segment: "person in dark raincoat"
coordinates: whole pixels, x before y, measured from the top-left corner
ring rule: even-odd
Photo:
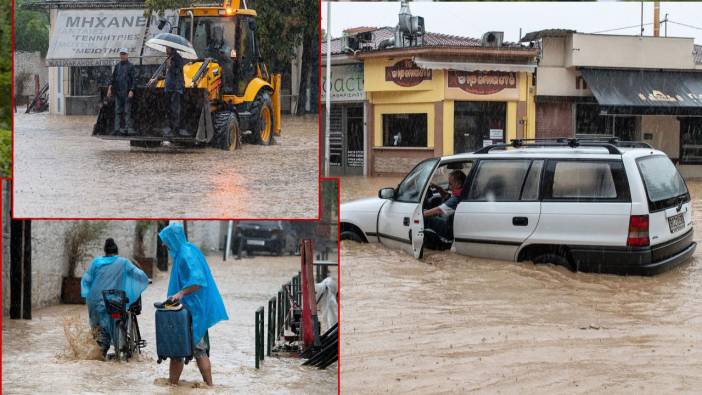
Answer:
[[[118,256],[118,247],[112,238],[108,238],[104,246],[105,256],[95,258],[91,263],[87,271],[83,274],[81,282],[81,296],[85,298],[88,306],[90,325],[96,335],[96,340],[102,351],[103,356],[105,356],[112,342],[113,334],[112,320],[105,307],[102,291],[111,289],[122,290],[126,293],[128,300],[127,308],[137,301],[148,285],[149,280],[145,273],[125,258]]]
[[[194,347],[194,357],[204,380],[207,385],[212,385],[212,379],[211,366],[209,358],[210,343],[208,333],[208,329],[223,320],[228,320],[228,316],[221,296],[211,273],[205,257],[197,247],[187,241],[182,225],[176,223],[172,223],[158,234],[173,258],[168,290],[168,298],[172,301],[179,301],[190,311],[192,318],[192,328]],[[170,362],[169,379],[172,384],[177,384],[183,369],[184,363],[182,359],[171,358]]]
[[[134,95],[135,79],[135,69],[132,63],[128,59],[128,50],[125,48],[120,48],[120,62],[114,67],[110,84],[108,87],[107,96],[114,97],[115,103],[115,109],[114,128],[115,134],[133,134],[134,130],[131,127],[130,119],[131,113],[131,101]],[[122,115],[124,118],[124,128],[122,128],[121,121]]]
[[[179,52],[170,47],[166,47],[167,59],[166,69],[165,88],[164,90],[169,100],[169,108],[168,115],[169,127],[164,132],[164,136],[169,136],[175,133],[183,137],[189,136],[188,132],[181,129],[181,104],[184,92],[184,84],[183,67],[185,62]]]

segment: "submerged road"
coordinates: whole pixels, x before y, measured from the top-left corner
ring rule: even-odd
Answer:
[[[472,390],[481,393],[699,393],[702,385],[702,182],[687,181],[693,201],[698,248],[691,261],[669,272],[653,277],[629,277],[571,272],[561,267],[470,258],[447,251],[426,253],[422,261],[377,244],[365,245],[346,241],[342,243],[340,284],[341,294],[341,387],[347,393],[465,393]],[[341,178],[342,201],[376,195],[379,187],[397,185],[398,178]]]
[[[95,116],[58,116],[45,114],[15,114],[14,213],[15,217],[69,218],[316,218],[318,214],[318,127],[316,116],[284,117],[282,134],[272,146],[243,145],[242,149],[232,152],[211,148],[189,148],[163,147],[156,149],[129,148],[129,142],[101,140],[91,136]]]
[[[142,335],[148,344],[139,360],[131,360],[127,363],[95,360],[94,353],[96,349],[88,331],[87,307],[82,305],[60,305],[34,310],[32,320],[18,320],[2,319],[2,386],[4,394],[83,393],[186,394],[232,393],[251,394],[275,393],[284,394],[331,394],[337,392],[337,365],[333,364],[325,370],[300,366],[302,359],[267,357],[258,371],[254,367],[254,324],[255,310],[260,306],[267,306],[268,301],[300,268],[300,258],[258,256],[252,259],[222,261],[220,256],[209,256],[208,260],[229,315],[229,320],[220,322],[210,329],[211,353],[214,387],[205,388],[194,360],[185,366],[179,387],[175,388],[168,384],[168,361],[157,364],[156,358],[153,302],[165,300],[169,273],[157,273],[153,283],[142,295],[143,309],[138,319]]]

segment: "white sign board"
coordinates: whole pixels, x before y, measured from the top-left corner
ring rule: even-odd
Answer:
[[[67,9],[58,11],[51,30],[49,48],[47,55],[48,66],[111,65],[119,58],[119,48],[127,48],[131,59],[133,63],[137,63],[144,42],[159,33],[167,32],[170,27],[167,23],[163,31],[158,29],[159,18],[155,15],[151,19],[146,40],[145,36],[150,19],[144,15],[144,10],[138,9],[121,10],[109,9],[91,10]],[[152,58],[166,56],[145,46],[143,56]],[[166,13],[166,17],[172,25],[176,26],[176,14],[172,11]]]
[[[351,64],[349,65],[340,65],[332,66],[331,75],[331,101],[335,102],[352,101],[361,101],[365,100],[363,67],[362,64]],[[326,99],[326,73],[323,72],[322,94],[321,95],[322,101]]]
[[[491,129],[489,130],[490,134],[490,139],[495,140],[499,140],[503,139],[503,129]]]
[[[483,140],[483,147],[485,147],[489,146],[493,144],[492,140]]]

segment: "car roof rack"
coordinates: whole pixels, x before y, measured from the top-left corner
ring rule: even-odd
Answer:
[[[617,148],[653,148],[648,144],[643,142],[633,141],[620,141],[618,138],[610,136],[603,136],[601,137],[587,137],[583,138],[565,137],[522,139],[511,139],[509,143],[500,143],[484,147],[474,152],[476,154],[486,154],[495,149],[520,148],[553,147],[568,147],[572,148],[585,147],[598,147],[607,149],[610,154],[622,155],[622,152]]]

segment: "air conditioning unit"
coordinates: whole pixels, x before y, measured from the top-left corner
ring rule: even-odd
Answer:
[[[483,34],[481,42],[481,45],[485,47],[501,47],[503,43],[504,32],[491,31]]]

